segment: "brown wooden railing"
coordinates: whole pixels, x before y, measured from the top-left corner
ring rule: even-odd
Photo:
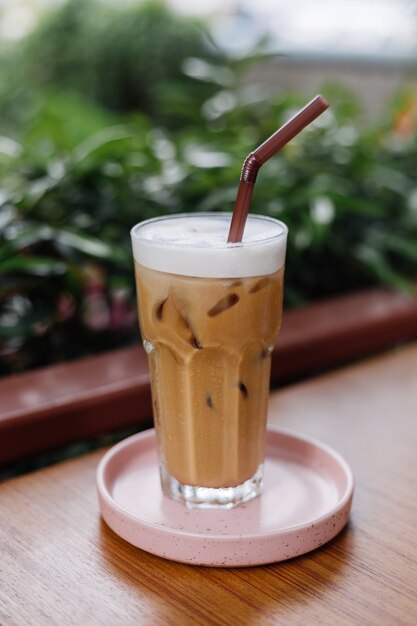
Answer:
[[[142,348],[133,347],[4,378],[0,382],[0,464],[83,439],[133,426],[142,427],[151,419],[151,403],[146,356]],[[322,301],[304,308],[284,313],[283,325],[272,360],[272,380],[274,384],[314,373],[345,362],[417,337],[417,300],[386,290],[379,289]]]

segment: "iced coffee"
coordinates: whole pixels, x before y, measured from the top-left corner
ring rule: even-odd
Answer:
[[[165,494],[192,506],[234,506],[259,494],[261,490],[271,354],[281,323],[284,262],[287,229],[281,222],[259,216],[249,216],[243,243],[226,244],[230,215],[217,213],[174,216],[143,222],[132,229],[132,235],[141,332],[150,366],[154,417],[158,440],[162,487]]]

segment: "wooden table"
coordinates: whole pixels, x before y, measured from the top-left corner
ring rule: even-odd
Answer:
[[[226,570],[187,566],[164,560],[129,546],[109,530],[100,518],[95,490],[95,469],[102,451],[12,480],[0,486],[0,622],[2,626],[96,625],[215,624],[235,625],[304,624],[390,624],[417,624],[417,344],[396,351],[273,393],[270,408],[270,421],[322,439],[341,452],[351,465],[357,480],[350,524],[335,540],[315,552],[283,563],[262,567]]]

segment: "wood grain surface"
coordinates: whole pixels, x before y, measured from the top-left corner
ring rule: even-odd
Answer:
[[[0,625],[7,626],[91,625],[95,626],[216,624],[225,625],[348,624],[416,625],[417,617],[417,348],[416,344],[274,393],[270,405],[270,421],[317,438],[335,447],[348,460],[355,474],[356,487],[350,524],[334,541],[312,553],[283,563],[260,567],[228,570],[196,567],[169,562],[130,546],[110,531],[100,518],[95,489],[95,469],[103,452],[96,453],[0,484]]]

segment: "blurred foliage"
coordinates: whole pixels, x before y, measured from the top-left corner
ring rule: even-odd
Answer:
[[[55,90],[73,90],[111,110],[141,110],[162,121],[163,110],[170,124],[180,123],[182,92],[190,89],[191,79],[181,71],[185,59],[195,56],[212,60],[220,56],[202,24],[170,12],[162,1],[142,2],[129,8],[106,5],[98,0],[69,0],[63,7],[48,14],[33,33],[15,49],[3,54],[0,78],[0,97],[1,125],[13,123],[33,114],[31,103],[37,96],[43,98],[44,90],[53,85]],[[177,92],[179,100],[174,110],[170,111],[161,106],[167,88]],[[213,94],[213,84],[207,83],[199,85],[206,98]]]
[[[223,63],[198,56],[198,49],[180,65],[187,78],[158,84],[163,96],[156,116],[145,109],[118,113],[87,98],[83,90],[46,89],[36,103],[36,112],[18,137],[0,136],[0,372],[8,373],[119,346],[138,339],[129,231],[136,222],[161,214],[190,211],[232,210],[243,158],[305,102],[292,95],[278,95],[259,85],[245,85],[242,78],[253,59]],[[358,108],[352,95],[341,87],[329,86],[323,90],[333,107],[260,170],[251,210],[283,219],[290,228],[286,275],[286,306],[296,306],[320,297],[380,284],[409,291],[409,278],[415,278],[417,258],[417,101],[413,93],[401,95],[379,126],[360,129]]]

